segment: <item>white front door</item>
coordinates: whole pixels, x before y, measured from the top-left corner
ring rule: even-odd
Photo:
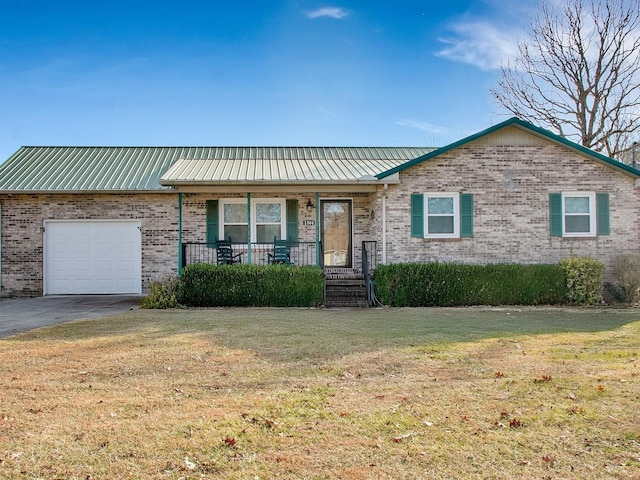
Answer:
[[[76,221],[46,221],[44,227],[44,294],[140,294],[142,289],[141,274],[141,234],[139,221],[118,220],[92,221],[78,220]]]

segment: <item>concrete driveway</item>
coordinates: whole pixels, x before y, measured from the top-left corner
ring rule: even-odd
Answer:
[[[41,327],[53,325],[77,319],[94,319],[117,314],[138,308],[142,296],[136,295],[75,295],[73,296],[51,296],[31,298],[0,298],[0,338]]]

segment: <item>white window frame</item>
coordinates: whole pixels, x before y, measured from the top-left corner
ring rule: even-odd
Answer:
[[[460,196],[458,192],[439,192],[437,193],[424,193],[424,238],[437,238],[441,239],[454,238],[460,238]],[[429,198],[453,198],[453,233],[429,233],[429,217],[442,216],[450,216],[452,215],[432,214],[430,216],[428,209],[428,204]]]
[[[252,242],[257,242],[257,204],[261,203],[280,204],[281,209],[280,230],[280,239],[286,239],[286,230],[287,222],[286,217],[287,213],[286,206],[286,199],[256,198],[258,199],[252,199],[251,206],[251,234]],[[270,240],[266,243],[272,243],[273,240]]]
[[[257,243],[257,204],[262,203],[278,203],[281,207],[281,219],[280,224],[281,228],[280,238],[284,239],[286,234],[286,228],[287,224],[286,219],[286,199],[278,198],[251,198],[251,215],[248,219],[251,236],[251,243]],[[219,238],[224,238],[225,225],[226,225],[224,218],[224,206],[228,204],[241,204],[247,207],[247,198],[231,198],[229,199],[220,199],[219,204],[219,218],[221,219],[219,222]],[[245,225],[243,224],[227,224],[230,225]],[[267,243],[272,243],[272,239],[271,241]]]
[[[225,236],[225,225],[246,225],[243,223],[225,223],[224,209],[225,205],[234,204],[243,204],[246,209],[247,200],[238,198],[239,199],[221,199],[219,202],[219,227],[218,238],[222,240],[229,240]],[[248,218],[247,223],[248,229],[250,220]]]
[[[562,233],[563,237],[596,237],[596,196],[595,192],[562,192]],[[589,199],[589,213],[585,214],[580,214],[570,213],[567,215],[583,215],[589,217],[589,232],[566,232],[566,222],[565,201],[566,198],[585,198],[585,197]]]

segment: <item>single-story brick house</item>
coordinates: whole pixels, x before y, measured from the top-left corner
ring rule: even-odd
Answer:
[[[268,263],[275,238],[292,241],[292,263],[359,269],[365,255],[373,264],[418,261],[553,263],[571,255],[591,255],[608,263],[615,254],[640,252],[640,231],[638,226],[640,171],[521,120],[513,118],[442,148],[296,147],[22,147],[0,166],[0,292],[5,295],[28,296],[54,294],[142,293],[151,281],[177,274],[185,263],[216,260],[212,255],[218,240],[230,240],[240,262]]]

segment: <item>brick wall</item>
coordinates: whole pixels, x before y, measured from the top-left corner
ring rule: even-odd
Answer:
[[[18,296],[36,296],[42,294],[43,278],[43,221],[57,219],[135,219],[141,221],[142,235],[142,271],[143,289],[147,288],[150,281],[177,273],[178,229],[178,203],[176,194],[135,194],[17,195],[0,195],[2,222],[2,294]]]
[[[473,263],[513,262],[518,263],[553,263],[572,255],[591,255],[607,263],[613,255],[623,253],[639,253],[638,211],[640,207],[638,190],[634,185],[633,178],[561,146],[550,143],[540,145],[506,146],[495,146],[470,143],[400,173],[401,185],[389,185],[387,194],[387,263],[411,261],[447,261]],[[448,192],[472,193],[474,197],[474,237],[454,240],[440,240],[410,237],[410,199],[411,193]],[[570,239],[549,236],[549,193],[565,192],[584,191],[607,192],[610,198],[610,235],[593,238]],[[377,205],[385,193],[380,186],[377,195]]]

